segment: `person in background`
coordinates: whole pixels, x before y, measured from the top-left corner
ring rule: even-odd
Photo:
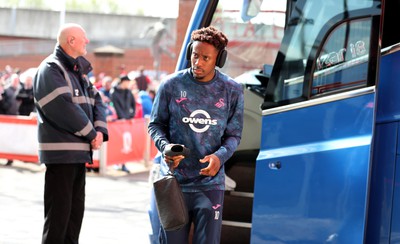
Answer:
[[[135,99],[130,89],[130,82],[131,82],[128,76],[121,76],[118,85],[112,89],[110,94],[111,100],[116,111],[118,116],[118,119],[130,119],[134,118],[135,114],[135,108],[136,104]]]
[[[27,75],[23,77],[22,86],[18,93],[17,92],[16,100],[20,103],[19,108],[19,114],[22,115],[29,116],[34,110],[33,86],[32,85],[33,77],[29,75]]]
[[[107,96],[103,94],[104,93],[100,91],[100,94],[104,104],[105,104],[106,108],[105,115],[106,113],[106,118],[107,122],[114,121],[118,119],[118,117],[115,109],[112,105],[112,104]]]
[[[17,73],[14,73],[10,76],[10,80],[8,86],[6,86],[5,91],[5,92],[10,99],[10,105],[7,109],[5,114],[12,115],[18,115],[19,105],[19,104],[16,97],[18,93],[21,88],[21,85],[19,76]]]
[[[135,110],[135,114],[134,118],[143,118],[143,111],[141,102],[139,94],[139,90],[137,86],[136,82],[133,78],[130,83],[129,88],[131,90],[132,94],[134,97],[136,103]]]
[[[123,119],[131,119],[135,117],[136,107],[136,102],[131,90],[130,87],[131,79],[127,76],[123,76],[119,78],[119,82],[117,86],[112,88],[110,95],[112,104],[116,111],[118,120]],[[121,170],[130,173],[130,172],[124,163],[121,166]]]
[[[2,79],[0,83],[0,114],[7,115],[13,103],[13,94],[9,92],[6,92],[5,77],[2,77]]]
[[[213,26],[192,31],[191,42],[186,55],[190,57],[191,67],[167,76],[157,91],[151,115],[148,131],[159,151],[164,153],[161,159],[161,165],[167,165],[175,169],[174,173],[182,189],[190,220],[188,224],[181,229],[173,231],[165,231],[165,238],[161,234],[162,243],[188,243],[190,228],[193,222],[194,228],[192,243],[218,244],[220,241],[225,183],[225,175],[224,164],[233,154],[240,142],[243,125],[244,96],[242,86],[227,75],[217,70],[216,66],[222,67],[225,61],[228,38]],[[175,144],[181,144],[190,149],[190,154],[186,158],[182,155],[166,156],[165,152]],[[163,175],[167,174],[166,170],[161,170]]]
[[[98,90],[101,92],[106,96],[103,100],[104,101],[108,103],[110,103],[111,99],[110,92],[112,88],[113,80],[111,76],[105,76],[102,81],[102,87]]]
[[[17,73],[13,73],[9,78],[9,83],[4,90],[5,95],[4,96],[5,100],[4,101],[4,107],[5,109],[4,114],[9,115],[18,115],[19,113],[19,102],[17,99],[17,95],[20,89],[21,89],[21,85],[19,76]],[[6,166],[10,166],[14,163],[12,159],[8,159],[6,163]]]
[[[44,193],[44,214],[45,218],[42,237],[42,244],[79,243],[79,237],[84,214],[85,200],[86,164],[92,162],[93,150],[99,149],[104,141],[108,141],[108,132],[104,106],[99,93],[89,80],[87,75],[92,69],[90,63],[83,56],[87,53],[86,46],[89,42],[84,29],[78,24],[69,23],[61,26],[57,36],[57,44],[53,53],[41,63],[34,78],[33,91],[38,120],[39,161],[46,165]]]
[[[144,118],[149,117],[150,117],[151,112],[153,104],[153,101],[151,97],[147,91],[142,90],[140,91],[139,91],[138,95],[141,101],[142,109],[142,115]]]
[[[136,81],[137,89],[140,91],[146,91],[151,83],[151,81],[149,77],[144,74],[144,68],[143,66],[139,66],[138,71],[138,75],[134,80]]]
[[[2,82],[0,82],[0,114],[5,114],[7,106],[7,99],[6,94],[4,88],[4,86]]]
[[[97,77],[92,74],[90,77],[90,79],[93,85],[98,89],[100,89],[101,88],[103,84],[103,80],[105,76],[106,76],[104,72],[100,72]]]
[[[152,89],[148,91],[148,93],[152,101],[154,102],[155,94],[156,96],[156,91]]]
[[[110,94],[112,87],[113,82],[113,78],[110,76],[104,76],[103,80],[102,81],[102,86],[99,90],[100,93],[103,101],[106,107],[106,113],[107,121],[114,121],[118,119],[118,117],[115,109],[111,100],[111,94]]]
[[[4,69],[4,71],[2,75],[2,78],[5,80],[9,79],[10,76],[14,73],[15,73],[13,67],[12,69],[11,65],[6,65]]]

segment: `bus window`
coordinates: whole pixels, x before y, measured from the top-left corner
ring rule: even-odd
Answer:
[[[371,19],[364,19],[362,20],[356,20],[345,22],[340,25],[333,30],[322,47],[315,64],[315,73],[313,73],[312,91],[311,92],[312,96],[320,95],[346,89],[365,86],[367,82],[367,68],[369,45],[371,29]]]
[[[264,64],[272,66],[278,52],[283,35],[285,22],[285,18],[286,0],[273,0],[263,1],[260,7],[259,11],[253,11],[254,17],[243,20],[242,15],[243,0],[220,0],[211,21],[210,25],[214,26],[222,31],[227,35],[229,42],[227,49],[228,51],[228,61],[221,70],[232,77],[236,77],[247,72],[251,71],[262,72]]]
[[[311,81],[305,79],[307,65],[314,62],[318,58],[320,66],[316,67],[316,71],[323,70],[342,63],[338,61],[331,64],[329,62],[323,63],[328,57],[323,55],[329,54],[330,50],[341,53],[335,49],[338,46],[345,47],[351,43],[342,36],[340,37],[342,44],[336,43],[333,39],[344,34],[343,31],[346,31],[346,24],[333,33],[332,39],[326,45],[327,50],[323,50],[320,58],[316,56],[324,37],[333,26],[332,25],[348,18],[353,12],[367,10],[375,8],[378,9],[379,2],[371,0],[367,1],[351,0],[327,0],[323,1],[317,0],[298,0],[292,11],[287,26],[280,50],[278,54],[267,90],[264,103],[262,107],[263,109],[297,102],[309,99],[308,91],[303,91],[304,87],[309,88],[305,83]],[[361,21],[358,25],[351,23],[350,27],[352,38],[358,38],[358,36],[363,35],[362,41],[366,44],[363,36],[369,37],[369,33],[365,32],[367,24]]]

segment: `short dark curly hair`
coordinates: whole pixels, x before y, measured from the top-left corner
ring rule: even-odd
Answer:
[[[223,33],[214,27],[212,26],[208,26],[210,27],[204,27],[200,29],[196,30],[193,31],[191,35],[191,40],[192,42],[196,41],[205,42],[210,44],[214,46],[217,50],[221,50],[225,48],[228,44],[228,40],[224,33]]]

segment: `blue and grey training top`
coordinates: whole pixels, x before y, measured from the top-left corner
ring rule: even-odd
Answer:
[[[170,75],[161,84],[154,101],[149,128],[149,132],[157,148],[162,152],[167,144],[173,143],[185,145],[190,151],[190,156],[184,159],[175,170],[175,174],[184,192],[191,192],[213,190],[224,190],[224,180],[225,174],[223,165],[233,154],[240,142],[243,125],[243,112],[244,102],[242,85],[217,70],[214,78],[208,82],[199,82],[194,79],[190,68]],[[215,154],[221,160],[221,169],[215,177],[207,177],[199,174],[201,168],[206,168],[207,164],[200,163],[199,160],[210,154]],[[161,164],[165,164],[162,158]]]

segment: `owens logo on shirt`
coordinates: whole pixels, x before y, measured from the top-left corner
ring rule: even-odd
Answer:
[[[211,124],[212,125],[217,125],[217,120],[215,119],[211,119],[210,115],[205,111],[203,110],[196,110],[191,113],[189,117],[186,117],[182,118],[182,121],[187,124],[189,124],[189,127],[194,131],[198,133],[202,133],[208,130]],[[204,115],[201,117],[196,117],[197,114]]]

